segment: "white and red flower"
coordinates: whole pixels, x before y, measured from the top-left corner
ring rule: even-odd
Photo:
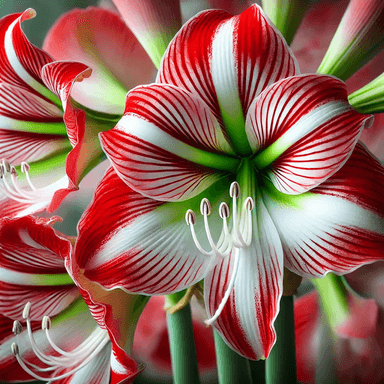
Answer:
[[[35,16],[35,12],[31,9],[19,14],[8,15],[0,20],[0,149],[1,171],[0,190],[0,209],[3,216],[26,215],[46,209],[54,211],[68,193],[78,188],[78,184],[87,172],[104,158],[98,138],[98,133],[112,128],[123,110],[126,91],[138,84],[150,82],[153,78],[155,69],[150,59],[133,34],[116,13],[99,8],[71,11],[58,20],[46,38],[44,51],[29,42],[21,28],[21,23]],[[119,52],[119,60],[114,59],[114,52]]]
[[[205,299],[210,321],[234,350],[250,359],[267,358],[276,338],[273,324],[279,310],[284,266],[301,276],[320,277],[330,271],[343,275],[362,264],[384,258],[380,251],[384,244],[383,208],[381,198],[384,182],[384,169],[357,140],[363,128],[371,124],[371,116],[358,113],[348,103],[346,85],[335,77],[320,75],[300,75],[294,56],[276,28],[268,21],[260,7],[254,5],[238,16],[232,16],[224,11],[209,11],[201,13],[186,23],[170,44],[163,58],[156,84],[137,87],[128,93],[124,115],[113,130],[99,134],[103,148],[113,165],[96,191],[93,202],[80,221],[72,268],[78,272],[78,280],[87,279],[113,291],[118,288],[130,292],[152,295],[179,291],[204,279]],[[194,215],[200,208],[201,216]]]
[[[30,381],[36,379],[49,381],[55,379],[58,384],[94,383],[101,384],[131,383],[141,370],[137,363],[120,348],[110,337],[107,308],[99,308],[93,304],[93,310],[98,310],[100,322],[104,321],[104,327],[99,327],[92,316],[78,289],[67,272],[64,264],[71,254],[71,239],[55,231],[52,226],[59,218],[46,219],[28,216],[20,218],[7,218],[0,220],[0,332],[1,336],[0,361],[0,378],[5,382]],[[129,295],[134,300],[135,296]]]

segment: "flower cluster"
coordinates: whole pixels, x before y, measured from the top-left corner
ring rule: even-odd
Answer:
[[[114,1],[115,11],[98,7],[69,11],[54,23],[41,49],[29,42],[20,25],[36,15],[32,9],[0,19],[0,331],[4,338],[0,354],[0,378],[9,382],[37,379],[62,383],[131,383],[144,368],[131,357],[135,328],[149,296],[168,295],[188,289],[203,290],[206,321],[233,351],[250,360],[267,359],[276,341],[275,325],[282,295],[293,295],[302,278],[321,278],[330,273],[346,275],[363,265],[383,259],[384,237],[384,170],[381,159],[384,78],[374,68],[363,78],[358,71],[384,48],[384,2],[376,0],[350,2],[326,52],[317,35],[308,40],[308,30],[322,28],[315,21],[329,4],[327,0],[318,1],[304,17],[307,1],[289,1],[281,10],[277,0],[244,6],[243,2],[211,1],[215,8],[200,12],[183,24],[179,0]],[[58,208],[69,193],[75,191],[87,173],[106,158],[110,165],[77,224],[77,236],[66,236],[52,227],[61,218],[47,215]],[[296,333],[306,335],[309,331],[296,326]],[[350,298],[352,314],[357,304]],[[358,327],[347,321],[347,329]],[[303,23],[293,38],[302,16]]]

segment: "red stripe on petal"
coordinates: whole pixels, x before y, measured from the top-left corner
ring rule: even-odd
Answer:
[[[3,116],[18,120],[38,122],[62,122],[62,113],[58,107],[33,93],[26,90],[3,82],[0,86],[0,114]]]
[[[239,267],[231,294],[220,315],[213,325],[236,352],[250,359],[267,358],[276,338],[273,326],[274,320],[277,315],[282,291],[283,265],[283,254],[278,234],[270,217],[261,199],[257,199],[256,204],[256,213],[252,212],[253,220],[253,231],[254,235],[251,245],[246,249],[240,249],[239,258]],[[232,275],[234,266],[234,251],[230,256],[217,265],[204,279],[205,300],[207,313],[212,317],[219,306],[225,293]]]
[[[14,25],[11,31],[12,44],[19,61],[25,70],[38,82],[43,84],[40,75],[41,68],[47,63],[51,62],[52,58],[46,53],[29,42],[21,28],[21,22],[29,18],[33,17],[33,11],[28,10],[23,13],[15,14],[6,16],[0,20],[0,81],[9,83],[15,86],[24,88],[36,93],[35,91],[22,80],[13,68],[7,57],[5,49],[5,35],[15,20],[19,19]]]
[[[370,117],[359,113],[352,109],[348,104],[345,84],[334,77],[316,75],[304,75],[285,79],[273,85],[261,94],[251,106],[246,125],[247,133],[254,150],[261,153],[256,156],[256,160],[264,155],[262,151],[268,152],[273,150],[276,154],[270,154],[271,160],[281,154],[270,166],[266,171],[277,189],[285,193],[296,194],[304,192],[319,184],[338,170],[351,154],[361,131],[367,123]]]
[[[224,11],[215,10],[203,12],[186,23],[172,41],[164,55],[161,65],[158,77],[158,81],[162,83],[173,84],[183,88],[197,95],[205,102],[216,117],[216,118],[221,119],[220,109],[217,100],[212,78],[211,71],[212,40],[219,25],[226,20],[233,16]]]
[[[228,142],[224,139],[222,131],[217,121],[201,99],[181,88],[174,87],[169,85],[154,85],[137,87],[128,93],[126,101],[125,111],[125,115],[137,115],[159,128],[176,139],[194,147],[211,152],[224,152],[230,149]]]
[[[41,75],[41,71],[44,65],[53,61],[51,56],[31,43],[29,42],[21,28],[21,22],[22,22],[31,18],[33,14],[31,10],[26,10],[22,15],[19,20],[19,22],[15,24],[12,34],[13,45],[17,56],[21,64],[26,71],[37,81],[42,84]]]
[[[78,225],[79,238],[77,242],[75,251],[76,263],[80,268],[84,268],[88,260],[88,256],[96,253],[101,243],[105,242],[119,227],[123,221],[129,223],[139,216],[151,211],[164,203],[154,200],[149,199],[135,192],[126,185],[117,175],[113,168],[109,168],[101,182],[96,189],[92,203],[83,216]],[[109,213],[101,219],[100,212]],[[110,191],[113,191],[113,199],[110,198]],[[95,223],[101,223],[102,220],[102,225],[95,225]]]
[[[384,189],[384,169],[380,162],[374,157],[370,153],[362,143],[358,143],[349,159],[341,169],[331,177],[317,187],[310,191],[311,193],[328,195],[342,198],[357,204],[362,207],[371,211],[383,217],[383,199],[382,192]]]
[[[202,279],[210,262],[210,258],[200,255],[193,241],[188,227],[185,222],[184,215],[185,208],[172,202],[172,206],[166,207],[164,203],[144,197],[130,189],[110,168],[96,191],[92,205],[88,208],[78,226],[79,234],[75,249],[74,261],[83,272],[84,276],[108,289],[121,287],[130,292],[150,294],[163,293],[182,289]]]
[[[32,305],[30,315],[31,320],[39,321],[45,316],[53,316],[58,314],[65,309],[79,297],[79,291],[75,285],[57,286],[30,286],[5,283],[0,281],[0,313],[13,319],[22,320],[22,316],[25,305],[29,301]]]
[[[45,84],[49,89],[60,97],[65,112],[64,115],[64,120],[66,124],[68,137],[74,147],[79,140],[79,122],[78,115],[81,111],[74,109],[69,101],[72,87],[74,83],[90,76],[92,70],[84,64],[76,62],[54,62],[45,66],[42,70],[42,78]]]
[[[114,129],[100,135],[103,148],[111,161],[116,171],[125,183],[145,195],[156,199],[165,201],[176,200],[183,200],[198,194],[219,179],[223,174],[207,167],[201,166],[178,156],[157,146],[126,133],[119,126]]]
[[[238,72],[238,84],[239,94],[244,115],[246,115],[248,109],[255,97],[259,95],[265,88],[279,80],[300,73],[294,57],[290,49],[278,30],[269,20],[259,6],[253,5],[238,16],[238,21],[235,30],[234,42],[235,60]]]
[[[17,219],[4,218],[0,222],[0,263],[1,267],[15,271],[33,274],[51,274],[66,273],[63,258],[69,255],[71,247],[69,240],[59,236],[52,227],[52,220],[27,216]]]
[[[350,158],[342,168],[325,182],[308,193],[297,196],[290,196],[289,199],[270,188],[264,195],[264,200],[280,234],[286,258],[286,264],[288,268],[300,275],[308,277],[321,277],[328,271],[343,274],[355,269],[361,265],[383,259],[384,239],[384,216],[382,200],[382,188],[384,184],[384,174],[382,166],[374,159],[370,157],[368,153],[362,146],[358,145]]]
[[[38,134],[28,132],[24,132],[3,130],[0,129],[0,159],[7,159],[12,165],[19,165],[23,161],[30,163],[62,151],[70,146],[68,139],[60,135]]]

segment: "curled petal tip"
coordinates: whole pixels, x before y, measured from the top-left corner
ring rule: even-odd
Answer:
[[[21,18],[21,22],[34,18],[36,15],[36,11],[32,8],[27,8],[29,9],[25,10]]]
[[[88,78],[90,77],[92,73],[92,69],[90,68],[87,69],[78,76],[75,81],[78,82],[80,82],[84,80],[82,79]]]

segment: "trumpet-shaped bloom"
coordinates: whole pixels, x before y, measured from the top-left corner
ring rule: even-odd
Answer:
[[[28,216],[20,218],[5,218],[0,221],[0,329],[2,344],[0,350],[0,377],[6,382],[30,381],[35,379],[48,380],[56,379],[56,383],[129,383],[139,372],[138,365],[109,337],[108,322],[105,318],[105,308],[98,308],[94,303],[91,309],[99,311],[98,321],[104,323],[104,328],[99,327],[92,316],[78,289],[67,272],[64,264],[71,251],[71,241],[51,227],[59,218],[44,219]]]
[[[165,294],[183,289],[204,279],[205,301],[209,320],[233,349],[252,360],[267,357],[275,341],[273,324],[279,310],[284,266],[301,276],[319,277],[331,271],[341,274],[383,257],[379,250],[384,243],[383,209],[380,196],[383,185],[383,168],[357,140],[362,129],[370,124],[371,117],[357,113],[348,103],[345,84],[334,77],[319,75],[299,75],[295,59],[285,41],[255,4],[235,18],[223,11],[209,11],[201,13],[187,23],[172,41],[163,59],[156,84],[136,88],[127,94],[125,113],[114,129],[100,134],[103,148],[113,165],[96,191],[93,202],[81,220],[73,261],[84,277],[111,290],[116,288],[143,294]]]
[[[1,162],[0,207],[3,215],[25,215],[46,209],[54,211],[68,192],[75,190],[85,174],[104,157],[97,136],[99,132],[112,128],[117,120],[116,112],[122,112],[126,91],[133,86],[151,81],[155,68],[134,36],[116,14],[106,10],[93,8],[82,12],[75,11],[66,15],[48,35],[46,44],[48,48],[59,47],[63,53],[59,59],[64,61],[55,61],[49,53],[36,47],[28,41],[21,28],[21,23],[33,17],[35,13],[30,9],[20,14],[9,15],[0,20],[0,49],[1,53],[0,80],[0,158]],[[117,62],[106,54],[107,41],[109,50],[128,52],[125,58]],[[132,64],[141,61],[140,71],[132,72]],[[107,90],[113,90],[115,97],[110,99]],[[64,32],[65,36],[59,35],[57,28]],[[81,16],[82,23],[75,22]],[[55,48],[50,53],[57,54]],[[73,91],[76,101],[71,97]],[[90,77],[93,69],[95,75]],[[58,45],[58,41],[66,42]]]

